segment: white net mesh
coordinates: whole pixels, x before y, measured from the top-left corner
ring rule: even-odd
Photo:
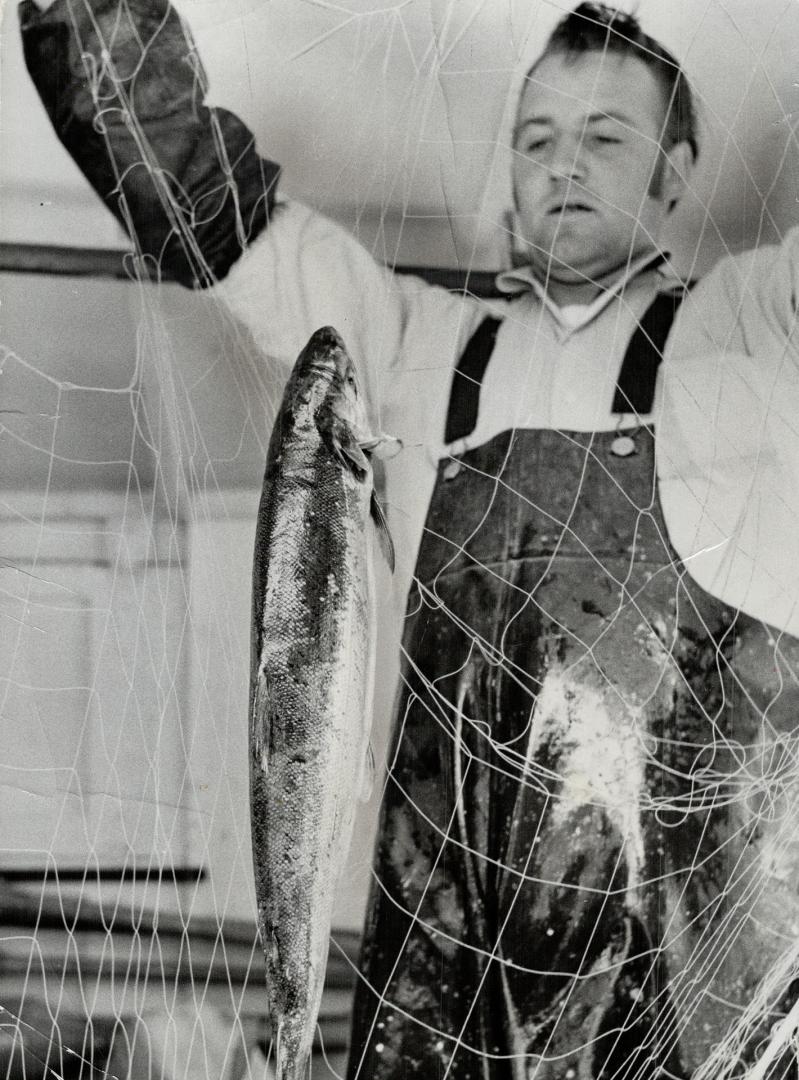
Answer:
[[[272,1075],[260,945],[255,928],[247,785],[247,710],[252,539],[267,440],[288,362],[327,312],[357,353],[381,353],[365,376],[374,409],[390,430],[394,289],[407,298],[417,286],[366,285],[356,302],[310,276],[309,292],[330,290],[331,302],[282,307],[281,278],[315,271],[337,240],[308,233],[323,255],[307,266],[292,251],[308,222],[276,217],[274,267],[232,272],[224,294],[157,284],[157,259],[128,260],[120,280],[20,273],[29,240],[118,247],[120,234],[81,201],[84,182],[69,171],[23,72],[13,8],[2,24],[9,150],[1,179],[9,194],[0,403],[0,608],[1,822],[0,1068],[16,1077],[266,1077]],[[642,686],[617,684],[607,664],[602,635],[577,641],[596,669],[574,708],[574,653],[536,682],[514,642],[534,608],[565,628],[569,617],[528,586],[497,637],[469,625],[437,581],[422,581],[418,601],[472,642],[464,662],[430,680],[416,654],[409,657],[407,715],[416,707],[454,748],[452,817],[444,826],[418,805],[440,842],[433,858],[407,865],[420,878],[401,903],[377,871],[375,888],[397,905],[397,964],[359,972],[357,952],[370,880],[375,823],[387,792],[405,783],[398,766],[361,813],[338,908],[313,1076],[344,1075],[353,986],[372,980],[368,1053],[350,1067],[365,1079],[393,1010],[431,1040],[443,1076],[454,1076],[460,1047],[471,1047],[476,1076],[590,1079],[600,1067],[588,1051],[608,1034],[569,1012],[592,979],[633,956],[650,975],[664,962],[650,1007],[656,1041],[680,1052],[658,1067],[638,1058],[599,1077],[693,1076],[695,1080],[771,1080],[797,1076],[797,784],[796,761],[797,650],[792,638],[742,616],[737,664],[730,666],[733,625],[687,690],[707,726],[702,736],[647,730],[640,717],[672,694],[679,648],[632,592],[606,618],[608,629],[638,618],[649,632]],[[494,270],[507,264],[511,247],[508,135],[523,71],[566,7],[549,3],[280,3],[183,3],[216,103],[239,113],[284,171],[280,189],[335,217],[380,262]],[[470,778],[479,761],[517,790],[521,817],[535,804],[542,824],[561,807],[585,806],[621,838],[616,867],[569,881],[592,919],[571,981],[528,1017],[514,1016],[519,1043],[502,1048],[474,1043],[472,1023],[496,965],[483,964],[459,1026],[434,1025],[392,981],[420,926],[447,938],[447,918],[430,923],[429,899],[453,846],[476,883],[492,858],[474,837],[485,796]],[[689,278],[702,274],[721,256],[784,238],[795,217],[797,8],[791,3],[640,4],[641,23],[679,56],[697,88],[703,162],[667,230],[673,265]],[[387,758],[403,610],[432,479],[417,479],[435,441],[418,436],[388,470],[388,496],[400,566],[395,584],[381,578],[384,607],[374,735],[378,761]],[[781,380],[795,356],[772,342],[763,363],[774,389],[753,437],[752,499],[789,469],[768,442],[772,409],[789,457],[796,432]],[[631,911],[642,895],[668,913],[655,936],[589,953],[619,896]],[[163,175],[133,107],[128,128],[197,269],[205,263],[185,214],[191,196]],[[503,943],[516,915],[511,901],[488,933],[467,938],[466,947],[519,972],[541,970],[541,943],[509,958]],[[136,73],[89,64],[88,83],[98,131],[128,101]],[[487,668],[529,699],[529,725],[497,738]],[[472,328],[454,298],[431,329],[443,380]],[[555,885],[531,840],[520,853],[512,822],[496,874]],[[651,831],[683,836],[680,869],[652,873]],[[486,472],[480,460],[469,467],[522,507],[531,501],[504,466]],[[553,521],[553,551],[586,541],[570,515]],[[757,266],[742,272],[740,311],[769,289]],[[737,357],[748,345],[706,313],[707,324]],[[585,475],[604,460],[589,439],[579,450]],[[560,757],[542,751],[555,730],[575,744]],[[724,719],[730,700],[749,712],[740,731]],[[690,606],[679,568],[673,578],[673,604]],[[72,26],[85,34],[84,0],[71,0]],[[452,991],[443,978],[419,991],[443,1000]],[[708,841],[711,816],[723,812],[726,829]],[[634,1014],[614,1013],[618,1044]],[[357,274],[361,255],[341,253],[347,274]],[[263,295],[275,305],[267,316],[249,317]],[[226,180],[236,164],[219,151]],[[795,506],[777,519],[796,527]],[[369,333],[350,324],[354,307]]]

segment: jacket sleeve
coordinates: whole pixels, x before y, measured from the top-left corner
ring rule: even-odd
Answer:
[[[26,65],[57,134],[86,177],[160,275],[190,287],[204,287],[223,279],[250,242],[265,228],[273,206],[279,166],[258,156],[250,130],[230,111],[203,105],[207,82],[188,28],[166,0],[57,0],[45,13],[28,0],[19,5]]]

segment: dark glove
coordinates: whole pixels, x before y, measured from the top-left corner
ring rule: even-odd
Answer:
[[[59,0],[43,13],[29,0],[22,0],[20,14],[26,64],[59,138],[97,191],[136,242],[139,251],[156,261],[158,275],[191,286],[204,286],[224,277],[246,246],[265,227],[273,204],[279,167],[257,155],[252,134],[234,114],[202,105],[208,83],[189,31],[169,3],[158,0]]]

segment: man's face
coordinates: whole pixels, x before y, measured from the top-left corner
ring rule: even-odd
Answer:
[[[541,272],[563,282],[585,282],[586,277],[596,280],[621,268],[631,259],[655,249],[658,235],[680,181],[659,144],[665,115],[664,94],[652,70],[634,56],[589,51],[576,57],[549,55],[536,66],[522,94],[515,133],[512,174],[516,203],[514,219],[515,243]],[[686,146],[682,143],[674,156],[687,168]]]

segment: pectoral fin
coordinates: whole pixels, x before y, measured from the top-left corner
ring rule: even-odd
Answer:
[[[385,513],[374,491],[371,495],[370,508],[371,515],[377,529],[378,541],[392,573],[395,568],[395,550]]]
[[[320,430],[326,443],[330,449],[343,465],[350,469],[359,481],[364,481],[369,474],[370,466],[367,457],[348,423],[331,414],[326,418],[327,422],[320,426]]]

